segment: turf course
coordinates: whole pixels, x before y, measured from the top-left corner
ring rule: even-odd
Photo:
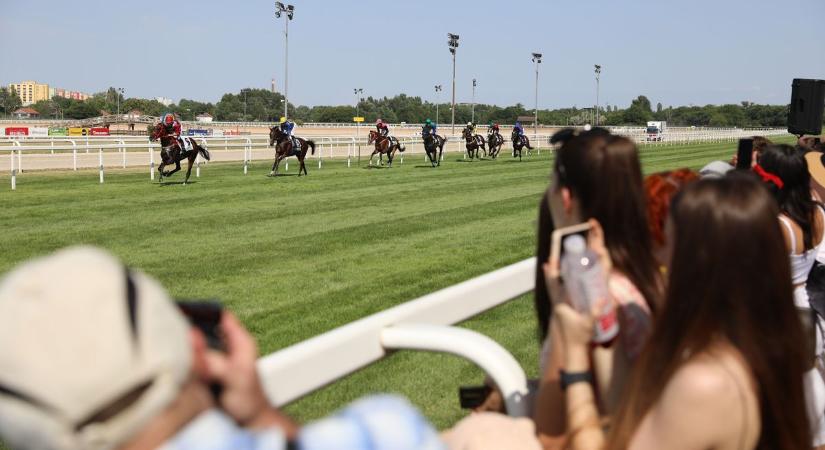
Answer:
[[[18,191],[10,191],[8,173],[0,175],[0,220],[4,234],[0,244],[0,274],[29,258],[72,244],[92,244],[108,248],[128,263],[158,277],[174,296],[184,298],[219,298],[244,321],[257,338],[262,353],[268,353],[378,311],[533,255],[534,251],[536,206],[548,182],[552,159],[549,150],[517,162],[505,154],[497,161],[464,162],[457,154],[447,154],[440,169],[423,165],[421,155],[407,156],[405,164],[391,168],[346,167],[345,162],[327,162],[321,171],[309,164],[309,177],[296,178],[297,165],[291,165],[290,176],[266,178],[271,163],[258,162],[243,176],[240,162],[203,166],[201,179],[190,185],[150,183],[145,170],[107,170],[105,185],[97,184],[97,171],[25,173],[18,179]],[[405,394],[440,428],[449,426],[464,414],[458,407],[457,386],[480,383],[484,375],[471,364],[450,356],[401,352],[289,406],[286,412],[303,421],[319,417],[366,393],[385,391]],[[514,354],[530,376],[536,376],[538,347],[531,296],[526,296],[463,324],[495,338]],[[698,168],[713,159],[727,159],[735,150],[736,143],[640,148],[645,172],[684,167]],[[182,182],[182,173],[170,180]]]

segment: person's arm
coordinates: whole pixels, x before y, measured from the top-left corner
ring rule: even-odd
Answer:
[[[570,447],[575,450],[592,450],[605,448],[605,436],[600,424],[600,417],[596,402],[592,384],[588,382],[577,382],[566,387],[565,396]],[[591,372],[588,344],[592,335],[593,325],[593,317],[586,315],[580,314],[567,304],[557,304],[554,309],[554,320],[559,324],[564,348],[564,371],[568,373],[576,373]]]
[[[550,347],[547,354],[534,404],[533,419],[535,423],[537,436],[545,450],[561,449],[565,442],[567,426],[567,417],[565,393],[561,388],[559,372],[564,364],[564,351],[562,338],[557,325],[551,321],[547,338]]]

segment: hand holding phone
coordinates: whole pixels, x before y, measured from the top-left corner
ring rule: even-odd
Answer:
[[[736,169],[741,169],[750,170],[753,164],[753,138],[745,138],[739,140],[738,146],[737,155]]]
[[[209,348],[223,352],[227,351],[220,325],[223,313],[223,308],[221,304],[215,300],[199,301],[187,301],[177,301],[176,303],[181,312],[186,316],[192,326],[198,329],[205,337]]]

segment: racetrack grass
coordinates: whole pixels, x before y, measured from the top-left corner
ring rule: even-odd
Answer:
[[[297,164],[293,158],[287,177],[267,178],[270,163],[255,162],[245,176],[239,163],[211,164],[202,168],[202,176],[189,185],[150,183],[144,169],[107,170],[105,185],[97,183],[97,171],[25,173],[18,178],[18,191],[10,191],[8,173],[0,177],[0,219],[4,234],[0,244],[0,274],[22,261],[68,245],[91,244],[109,249],[131,266],[138,267],[161,280],[176,298],[220,298],[254,333],[264,355],[362,317],[531,256],[535,250],[535,223],[538,201],[547,186],[552,160],[550,151],[517,162],[505,153],[498,161],[465,162],[456,154],[447,154],[441,167],[433,169],[423,163],[421,155],[408,155],[405,164],[391,168],[346,167],[345,162],[329,161],[322,170],[310,163],[308,177],[296,177]],[[449,426],[464,414],[458,407],[457,386],[479,384],[484,376],[477,367],[452,356],[401,351],[289,406],[287,412],[302,421],[320,417],[356,398],[372,392],[396,392],[408,396],[440,429]],[[491,336],[515,355],[531,378],[537,375],[538,345],[532,298],[528,295],[462,324]],[[736,143],[641,147],[645,172],[684,167],[698,168],[714,159],[728,159],[735,151]],[[183,174],[176,174],[171,182],[181,182]]]

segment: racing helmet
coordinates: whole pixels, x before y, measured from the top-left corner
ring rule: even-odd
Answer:
[[[166,114],[164,121],[167,124],[171,124],[174,122],[174,118],[172,114]]]

